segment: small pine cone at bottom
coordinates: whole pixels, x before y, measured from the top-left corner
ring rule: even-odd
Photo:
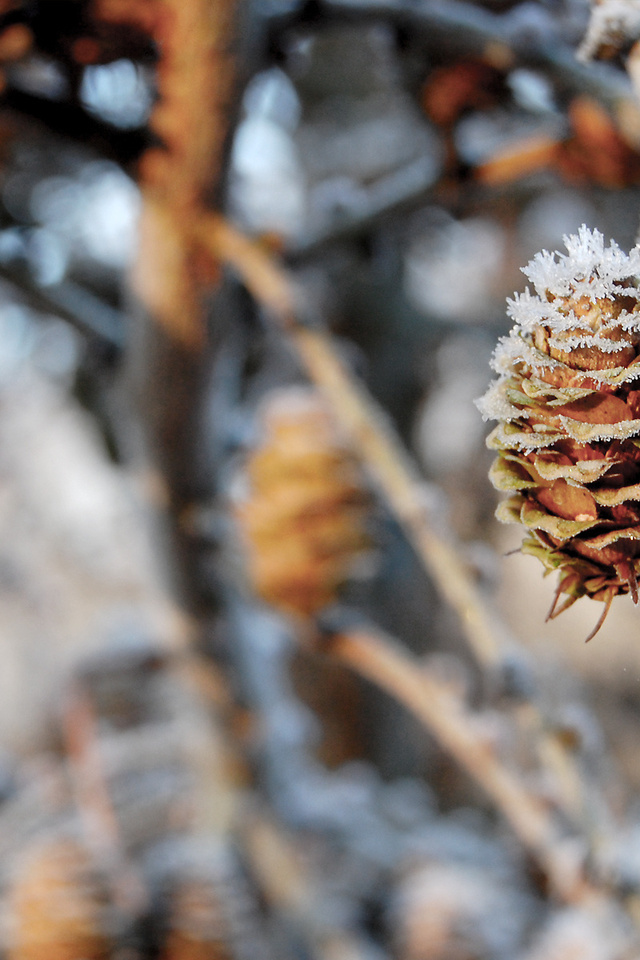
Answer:
[[[110,915],[105,887],[93,867],[89,854],[79,842],[66,837],[36,842],[26,851],[10,892],[9,905],[12,928],[7,960],[107,960],[113,949],[110,928]]]
[[[232,850],[203,840],[199,837],[178,850],[177,870],[168,876],[162,898],[163,914],[166,925],[166,936],[158,955],[160,960],[272,960],[265,924],[256,892]]]
[[[478,403],[484,418],[499,421],[486,443],[499,452],[490,474],[494,487],[511,495],[497,507],[500,521],[524,523],[528,533],[520,549],[539,558],[548,571],[559,571],[558,588],[548,617],[556,616],[583,595],[604,602],[605,608],[589,639],[599,630],[615,595],[630,593],[637,604],[640,567],[640,298],[640,246],[625,254],[613,241],[606,247],[602,235],[583,226],[577,235],[564,238],[568,254],[541,252],[522,270],[535,287],[509,301],[509,314],[516,324],[495,350],[493,368],[499,375]]]
[[[171,915],[171,926],[162,956],[162,960],[234,960],[232,948],[229,943],[224,918],[220,917],[220,908],[209,886],[193,881],[189,883],[183,883],[174,896]]]

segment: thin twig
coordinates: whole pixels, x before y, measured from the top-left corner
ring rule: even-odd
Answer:
[[[0,263],[0,278],[3,283],[11,284],[13,297],[39,312],[58,316],[72,325],[88,338],[114,350],[120,350],[124,344],[126,328],[126,316],[112,307],[85,287],[70,281],[44,287],[40,287],[29,275],[28,270],[19,270],[12,264],[10,268]]]
[[[332,656],[392,695],[418,718],[441,745],[487,794],[506,819],[523,845],[546,874],[556,894],[567,902],[577,902],[596,892],[585,879],[580,868],[563,845],[561,833],[549,808],[525,788],[519,778],[509,771],[474,728],[472,716],[424,669],[419,660],[407,652],[389,636],[362,630],[353,630],[329,636],[326,648]]]
[[[288,326],[295,322],[295,317],[301,305],[301,297],[290,274],[284,269],[261,247],[222,216],[212,212],[203,211],[194,227],[197,240],[216,260],[233,268],[238,274],[247,288],[264,309],[282,324]]]

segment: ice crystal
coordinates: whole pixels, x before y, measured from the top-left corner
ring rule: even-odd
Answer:
[[[636,39],[640,36],[640,3],[636,0],[603,0],[592,6],[591,16],[587,32],[578,52],[578,57],[584,61],[595,56],[605,47],[611,47],[618,49]]]
[[[500,339],[492,360],[492,368],[501,376],[497,384],[511,376],[514,365],[523,364],[531,370],[562,366],[558,359],[534,345],[534,332],[546,329],[548,346],[558,353],[569,354],[578,349],[596,348],[601,353],[614,358],[622,346],[615,336],[606,336],[616,329],[633,335],[640,333],[639,313],[624,308],[611,317],[601,310],[595,327],[578,311],[585,298],[590,302],[619,300],[623,297],[640,302],[640,291],[635,280],[640,273],[640,246],[636,246],[626,255],[613,240],[606,247],[602,233],[582,225],[576,235],[564,236],[567,254],[542,250],[522,271],[534,286],[535,294],[528,288],[507,301],[507,313],[515,324],[508,337]],[[589,370],[590,379],[599,383],[619,384],[640,376],[640,363]],[[484,419],[504,420],[513,418],[500,391],[492,389],[477,403]]]
[[[568,254],[549,252],[545,250],[538,254],[522,271],[532,283],[540,296],[573,297],[585,295],[593,299],[604,298],[610,299],[622,295],[640,298],[640,293],[632,281],[640,272],[640,247],[634,247],[628,255],[622,252],[614,240],[605,248],[603,235],[597,230],[592,231],[583,224],[576,235],[562,237]]]
[[[510,421],[517,418],[520,414],[519,410],[507,401],[502,390],[500,381],[495,381],[484,396],[477,401],[477,405],[485,420],[490,419],[497,419],[506,421]]]

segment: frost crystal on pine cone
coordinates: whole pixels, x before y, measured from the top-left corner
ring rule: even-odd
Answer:
[[[537,556],[549,571],[559,570],[559,583],[550,616],[555,616],[583,595],[605,602],[605,610],[592,636],[599,629],[614,596],[630,592],[637,603],[640,566],[640,389],[636,389],[640,373],[640,246],[626,254],[613,242],[607,247],[601,234],[582,225],[577,235],[564,238],[568,254],[541,252],[522,270],[535,288],[509,301],[509,314],[516,324],[495,350],[493,368],[499,375],[478,404],[484,418],[499,421],[486,442],[499,453],[490,473],[494,487],[511,495],[498,506],[497,517],[504,522],[521,522],[528,530],[521,551]],[[560,595],[567,595],[558,609]]]
[[[613,52],[634,41],[640,36],[640,5],[637,0],[592,0],[591,15],[586,35],[578,51],[578,59],[587,60],[608,49]]]

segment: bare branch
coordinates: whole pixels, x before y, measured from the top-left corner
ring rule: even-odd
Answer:
[[[330,654],[393,696],[418,718],[440,744],[484,791],[509,823],[517,837],[547,875],[556,894],[567,902],[577,902],[594,895],[595,891],[582,875],[581,867],[574,859],[571,842],[567,843],[547,806],[524,787],[520,779],[508,770],[474,727],[473,718],[423,667],[418,659],[407,653],[395,640],[378,632],[352,630],[330,636],[326,645]]]

